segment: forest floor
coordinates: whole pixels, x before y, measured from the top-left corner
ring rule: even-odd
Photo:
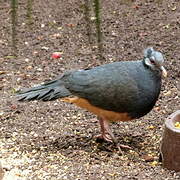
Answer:
[[[158,160],[160,144],[163,132],[164,120],[172,113],[180,108],[180,54],[180,5],[178,0],[148,0],[144,1],[138,0],[131,1],[107,0],[101,1],[101,24],[103,45],[100,53],[96,40],[96,31],[95,20],[92,5],[87,12],[87,4],[92,1],[75,0],[47,1],[42,0],[34,1],[32,8],[32,14],[27,12],[27,5],[25,0],[19,1],[16,48],[18,57],[14,58],[12,51],[11,12],[9,1],[2,0],[0,6],[0,81],[0,161],[3,167],[5,174],[4,180],[40,179],[45,180],[75,180],[93,180],[97,179],[134,180],[171,180],[180,179],[180,174],[164,169]],[[168,77],[164,79],[160,96],[153,110],[147,115],[142,118],[129,122],[123,122],[112,124],[112,128],[119,142],[130,146],[132,150],[123,150],[125,155],[119,155],[117,149],[110,144],[96,142],[95,136],[99,133],[99,125],[95,115],[72,105],[58,101],[48,102],[28,102],[23,103],[17,102],[14,92],[18,89],[32,86],[53,78],[67,70],[84,68],[116,61],[142,59],[144,48],[151,46],[163,53],[165,57],[165,67],[168,72]],[[51,54],[56,51],[60,51],[62,57],[58,59],[52,59]]]

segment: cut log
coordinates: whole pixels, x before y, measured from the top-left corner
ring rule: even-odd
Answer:
[[[178,125],[176,128],[175,123],[176,125],[180,123],[180,110],[179,110],[169,116],[165,121],[165,126],[162,141],[160,149],[160,155],[162,160],[162,164],[164,168],[178,172],[180,171],[180,128]]]
[[[5,173],[1,164],[1,161],[0,163],[0,180],[2,180],[4,176],[4,172]]]

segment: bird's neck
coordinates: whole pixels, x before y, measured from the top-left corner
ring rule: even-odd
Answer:
[[[148,69],[150,70],[159,76],[161,76],[161,70],[160,72],[159,68],[155,67],[153,67],[147,64],[146,62],[147,58],[144,57],[142,61],[144,66]]]
[[[150,67],[146,62],[146,57],[144,57],[142,61],[144,66],[148,68],[150,68]]]

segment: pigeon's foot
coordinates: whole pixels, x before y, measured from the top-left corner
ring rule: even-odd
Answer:
[[[113,141],[109,135],[108,134],[106,135],[101,134],[99,135],[98,135],[95,137],[98,143],[99,142],[104,142],[104,141],[108,142],[113,143]]]

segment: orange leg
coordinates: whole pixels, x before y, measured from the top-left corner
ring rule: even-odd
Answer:
[[[100,135],[96,138],[105,140],[109,142],[113,142],[117,147],[120,153],[123,154],[121,148],[131,149],[132,148],[126,145],[120,144],[119,145],[111,130],[109,125],[109,121],[102,117],[99,117],[100,126],[101,130],[101,135]]]
[[[101,130],[101,135],[97,138],[102,139],[103,139],[109,142],[115,142],[116,140],[110,128],[108,120],[104,119],[106,118],[99,117],[99,121]]]

